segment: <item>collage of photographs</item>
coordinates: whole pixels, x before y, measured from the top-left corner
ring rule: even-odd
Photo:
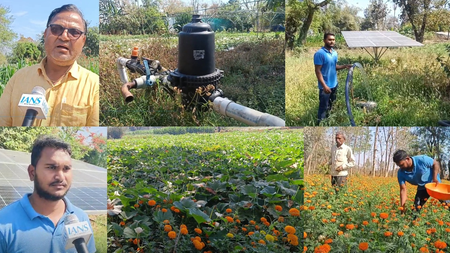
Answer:
[[[0,253],[246,253],[437,253],[450,252],[450,0],[89,0],[62,1],[0,0]]]

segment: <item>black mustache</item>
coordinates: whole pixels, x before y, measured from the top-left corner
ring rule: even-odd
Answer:
[[[68,185],[63,183],[64,182],[56,181],[58,182],[54,182],[50,184],[50,186],[59,185],[57,184],[62,184],[64,186]]]

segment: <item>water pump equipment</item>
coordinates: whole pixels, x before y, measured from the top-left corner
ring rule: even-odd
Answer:
[[[217,88],[220,80],[224,75],[222,70],[215,68],[215,61],[214,57],[215,51],[214,33],[209,25],[202,22],[199,15],[193,15],[191,23],[185,25],[179,34],[178,53],[178,67],[173,72],[162,67],[159,61],[142,57],[142,64],[138,57],[137,48],[134,48],[130,59],[119,57],[116,61],[118,71],[123,85],[121,91],[126,102],[133,102],[133,95],[129,90],[134,88],[139,89],[151,87],[159,80],[164,86],[167,91],[172,92],[175,88],[181,91],[184,106],[195,104],[196,106],[211,102],[215,111],[221,114],[235,119],[248,125],[269,126],[285,126],[285,122],[281,118],[240,105],[224,97],[222,91]],[[126,71],[126,67],[132,73],[136,72],[143,75],[132,82],[128,82],[128,77]]]

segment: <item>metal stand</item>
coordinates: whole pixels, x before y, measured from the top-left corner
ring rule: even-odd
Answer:
[[[386,48],[380,47],[380,50],[377,49],[379,49],[378,47],[374,47],[372,48],[374,53],[374,55],[373,55],[364,47],[363,49],[376,61],[374,62],[378,62],[379,60],[384,54],[388,49],[386,46]],[[383,50],[384,48],[384,52]]]

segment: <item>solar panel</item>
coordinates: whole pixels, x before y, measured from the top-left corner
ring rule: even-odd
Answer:
[[[67,198],[76,206],[91,214],[102,214],[106,213],[107,199],[107,170],[78,160],[72,160],[73,172],[72,186],[67,194]],[[0,149],[0,209],[21,198],[28,193],[32,193],[34,188],[34,182],[30,181],[27,170],[31,157],[29,153]]]
[[[342,35],[343,35],[348,47],[352,48],[363,47],[392,47],[423,46],[423,44],[411,39],[396,32],[392,31],[342,31]]]

